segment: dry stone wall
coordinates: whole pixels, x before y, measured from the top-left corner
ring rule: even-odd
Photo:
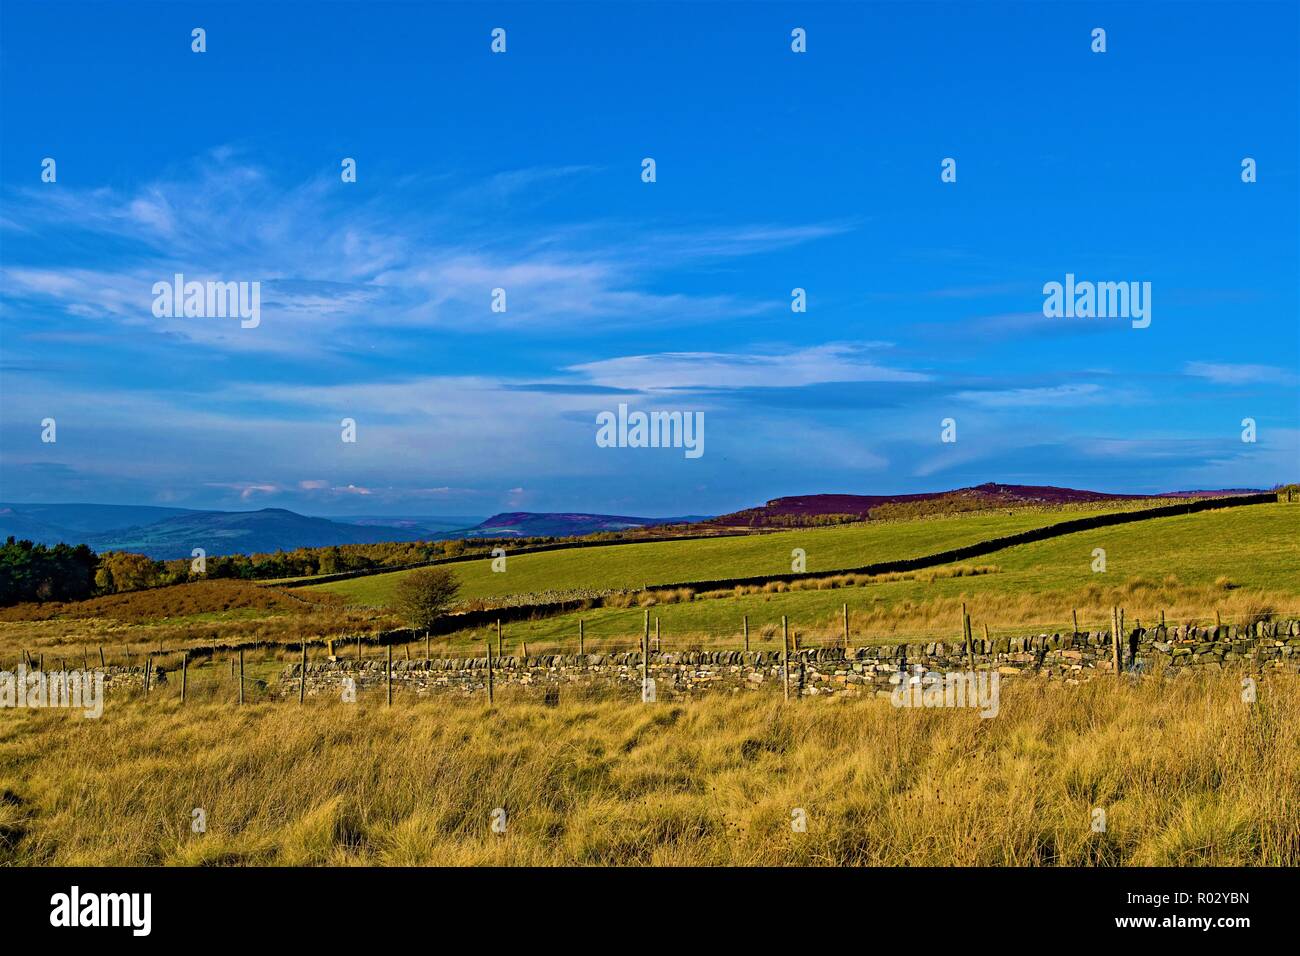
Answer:
[[[1200,669],[1236,668],[1300,670],[1300,620],[1242,625],[1132,629],[1122,637],[1122,667],[1127,673],[1171,678]],[[864,647],[804,649],[789,655],[791,696],[887,694],[898,670],[915,668],[943,672],[969,670],[970,657],[963,641]],[[498,691],[528,690],[540,697],[561,689],[640,699],[643,661],[639,651],[613,654],[506,656],[492,661],[493,686]],[[975,639],[972,648],[976,670],[994,668],[1004,675],[1033,674],[1074,683],[1114,672],[1111,635],[1108,631]],[[780,651],[722,651],[652,652],[648,667],[658,700],[683,699],[704,693],[783,688],[783,665]],[[418,694],[484,695],[488,684],[486,658],[393,661],[393,688]],[[307,695],[341,694],[349,679],[360,692],[387,686],[387,662],[380,660],[341,660],[307,664]],[[298,694],[300,664],[283,670],[278,689],[284,697]]]

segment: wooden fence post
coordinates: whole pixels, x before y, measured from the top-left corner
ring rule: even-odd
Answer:
[[[1116,608],[1112,606],[1112,639],[1113,661],[1117,677],[1117,681],[1122,679],[1122,667],[1120,647],[1120,611]]]
[[[1072,609],[1073,633],[1076,637],[1079,632],[1077,616],[1077,609]]]
[[[305,691],[307,679],[307,645],[305,640],[302,642],[301,655],[300,687],[299,700],[300,705],[305,702]]]
[[[499,658],[502,652],[502,631],[500,618],[496,618],[497,652]]]
[[[646,613],[646,627],[643,632],[642,641],[642,697],[644,703],[645,697],[645,692],[648,687],[649,675],[649,643],[648,620],[648,610]]]
[[[430,663],[431,659],[430,648],[430,633],[428,629],[426,629],[425,636],[425,658],[426,666]]]
[[[747,615],[744,615],[742,620],[743,624],[744,649],[746,653],[750,650],[749,635]]]
[[[181,667],[182,671],[181,680],[181,692],[180,696],[182,705],[186,701],[187,689],[188,652],[183,652]]]
[[[492,662],[492,648],[490,639],[485,642],[487,655],[487,689],[490,707],[492,705],[494,696]]]
[[[362,661],[362,637],[359,632],[356,637],[356,656],[358,661]]]
[[[579,622],[579,655],[585,655],[585,645],[584,622],[580,617]]]
[[[238,677],[239,683],[238,696],[239,704],[243,705],[245,696],[244,687],[244,652],[242,646],[238,652]]]
[[[843,613],[843,636],[844,648],[847,653],[849,646],[849,616],[847,602],[845,602],[842,609]]]
[[[150,654],[146,659],[144,670],[144,693],[147,695],[150,689],[150,681],[152,665],[152,657]]]
[[[386,671],[387,699],[387,705],[391,706],[392,702],[392,645],[390,642],[387,646]]]
[[[973,670],[974,669],[973,650],[969,627],[969,620],[966,603],[962,601],[961,608],[962,630],[962,635],[968,662]]]
[[[782,619],[783,649],[782,647],[782,666],[784,699],[788,702],[790,693],[789,684],[789,650],[788,627],[787,617],[783,614]]]
[[[101,664],[101,668],[106,668],[106,661],[103,647],[101,644],[99,647],[99,653]]]
[[[655,651],[657,652],[661,650],[660,626],[660,619],[656,614],[655,621],[655,626],[654,643]]]

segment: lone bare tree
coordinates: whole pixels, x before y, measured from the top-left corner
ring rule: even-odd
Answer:
[[[450,606],[458,594],[460,585],[454,574],[447,567],[431,567],[415,570],[400,579],[397,585],[395,607],[414,629],[427,631]]]

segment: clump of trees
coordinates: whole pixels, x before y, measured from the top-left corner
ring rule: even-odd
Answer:
[[[910,501],[887,502],[873,507],[870,512],[870,519],[875,520],[906,519],[1022,507],[1025,503],[988,496],[971,495],[958,492],[948,492],[933,498]]]
[[[98,565],[94,579],[97,593],[104,594],[143,589],[173,582],[164,562],[153,560],[144,555],[126,552],[106,552],[98,556]]]
[[[450,607],[459,593],[460,586],[458,580],[450,568],[443,566],[434,566],[413,571],[403,576],[396,585],[395,608],[414,630],[428,630]]]
[[[94,590],[97,556],[88,546],[60,544],[51,547],[26,540],[17,541],[11,535],[0,549],[0,605],[29,601],[72,601],[90,597]]]
[[[867,513],[835,513],[813,514],[791,513],[772,513],[763,508],[751,508],[702,522],[699,524],[729,528],[743,527],[760,528],[778,527],[789,528],[824,527],[859,522],[867,520]]]

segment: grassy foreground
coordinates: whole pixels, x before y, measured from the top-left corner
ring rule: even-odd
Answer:
[[[99,722],[52,712],[0,712],[0,864],[440,864],[1295,865],[1300,862],[1300,803],[1291,798],[1300,775],[1300,679],[1277,674],[1261,682],[1256,703],[1242,703],[1238,676],[1218,675],[1119,687],[1105,679],[1074,687],[1028,679],[1003,684],[1000,716],[983,721],[971,711],[894,709],[886,700],[807,701],[788,706],[763,693],[710,698],[684,705],[567,702],[554,709],[507,699],[490,712],[478,703],[403,700],[391,708],[363,703],[193,704],[182,710],[172,701],[112,700]],[[206,812],[206,834],[191,832],[193,809]],[[506,810],[505,834],[491,832],[494,809]],[[1091,829],[1096,808],[1106,811],[1106,832]],[[790,827],[796,808],[806,814],[806,833]]]

